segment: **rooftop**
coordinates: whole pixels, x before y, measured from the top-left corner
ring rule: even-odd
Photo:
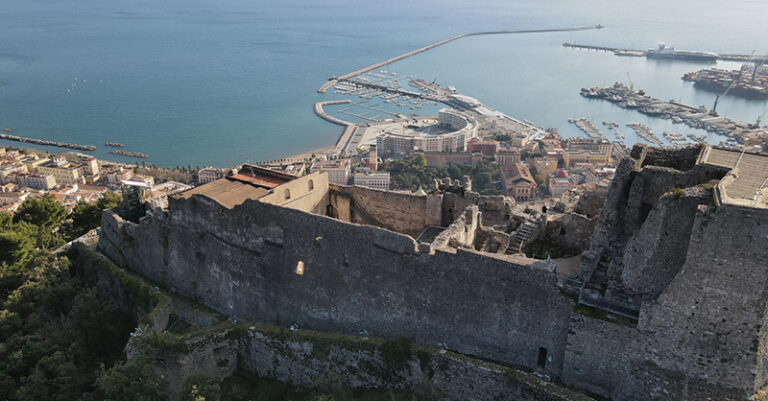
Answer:
[[[768,193],[767,189],[768,179],[768,155],[718,148],[707,146],[702,153],[699,159],[699,163],[728,168],[732,170],[721,182],[720,187],[722,192],[720,197],[724,202],[742,206],[768,208]]]

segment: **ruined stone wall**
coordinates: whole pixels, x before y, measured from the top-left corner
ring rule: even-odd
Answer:
[[[390,192],[355,186],[331,185],[331,191],[335,194],[331,198],[331,204],[338,212],[341,220],[362,224],[370,224],[380,226],[401,233],[408,234],[416,238],[427,225],[440,225],[440,202],[439,195],[416,195]],[[349,219],[342,218],[349,215]]]
[[[672,370],[684,370],[694,377],[705,378],[712,383],[740,389],[745,396],[765,380],[765,372],[756,372],[757,361],[765,358],[765,352],[758,347],[759,332],[768,293],[768,248],[764,245],[768,234],[768,216],[762,212],[745,210],[724,206],[718,208],[701,206],[693,224],[690,243],[685,264],[656,302],[650,303],[642,308],[638,328],[645,332],[656,333],[657,343],[649,344],[654,352],[652,356],[659,366]]]
[[[589,248],[592,234],[597,223],[596,219],[591,219],[579,214],[557,214],[551,213],[546,215],[546,223],[542,234],[541,239],[556,245],[565,253],[571,255],[577,255]]]
[[[375,227],[354,225],[320,216],[251,201],[227,210],[203,195],[188,199],[170,199],[168,213],[145,218],[138,224],[124,221],[110,211],[104,213],[100,248],[114,260],[171,289],[205,304],[227,315],[284,326],[295,325],[329,332],[356,333],[363,331],[383,337],[409,337],[422,344],[430,344],[515,365],[537,368],[540,348],[546,349],[549,357],[544,370],[558,375],[562,366],[568,320],[573,302],[556,290],[556,274],[530,265],[516,264],[470,251],[419,253],[415,241],[410,237]],[[297,274],[297,262],[303,262],[302,274]]]
[[[640,294],[655,299],[661,293],[680,270],[685,262],[693,223],[699,206],[711,204],[713,200],[712,191],[699,186],[668,193],[661,198],[649,214],[646,221],[627,243],[623,257],[622,281],[626,289],[636,294]]]
[[[598,268],[597,280],[604,284],[604,280],[619,281],[623,270],[622,260],[627,242],[639,231],[651,211],[655,207],[661,196],[675,188],[680,189],[706,183],[713,179],[719,179],[724,174],[722,170],[702,165],[695,165],[699,147],[678,150],[662,150],[636,145],[630,156],[622,160],[618,167],[592,239],[591,248],[603,263]],[[677,245],[685,248],[686,238],[673,238]]]

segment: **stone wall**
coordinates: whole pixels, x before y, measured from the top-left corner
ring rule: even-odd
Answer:
[[[707,190],[700,186],[671,192],[662,197],[648,215],[646,221],[627,243],[623,257],[622,281],[626,289],[635,294],[640,294],[654,299],[659,296],[669,283],[677,274],[685,263],[692,227],[699,205],[707,205],[712,203],[713,197],[712,190]]]
[[[583,215],[572,213],[568,214],[550,213],[546,215],[546,223],[540,238],[555,245],[568,255],[578,255],[589,248],[592,234],[597,223],[596,219],[591,219]]]
[[[356,223],[374,225],[416,237],[429,225],[440,225],[440,215],[441,195],[416,195],[390,192],[355,186],[331,185],[330,190],[333,195],[330,199],[332,205],[337,212],[340,220]]]
[[[170,199],[169,212],[145,218],[138,224],[131,223],[108,211],[104,213],[100,248],[114,260],[171,289],[205,304],[229,316],[284,326],[295,325],[329,332],[356,333],[363,331],[383,337],[409,337],[421,344],[438,345],[463,353],[530,368],[539,368],[539,349],[546,350],[548,357],[543,370],[558,375],[562,366],[568,319],[574,302],[557,291],[554,273],[523,263],[517,264],[471,251],[420,253],[414,240],[410,237],[375,227],[354,225],[325,217],[250,201],[229,210],[208,198],[197,195],[189,199]]]
[[[591,248],[602,263],[597,267],[596,274],[592,275],[592,284],[604,285],[619,281],[623,270],[622,259],[627,242],[638,232],[661,197],[675,188],[682,189],[705,183],[723,176],[722,170],[702,165],[695,165],[699,147],[668,151],[636,145],[631,152],[631,157],[624,158],[617,168],[616,175],[612,183],[592,239]],[[673,240],[685,249],[685,238]]]

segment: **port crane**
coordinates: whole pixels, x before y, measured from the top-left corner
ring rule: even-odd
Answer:
[[[712,109],[708,114],[712,116],[718,116],[718,114],[716,110],[719,100],[721,96],[726,96],[731,89],[739,82],[737,81],[733,81],[728,87],[722,95],[717,95],[715,99],[714,104]]]
[[[761,121],[768,113],[768,107],[763,113],[762,115],[758,116],[755,124],[753,128],[760,128]]]

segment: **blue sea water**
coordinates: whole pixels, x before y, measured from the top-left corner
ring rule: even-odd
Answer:
[[[346,0],[268,2],[237,0],[3,0],[0,4],[0,123],[22,136],[97,145],[96,156],[115,159],[102,144],[107,141],[126,143],[126,150],[151,153],[149,161],[161,165],[187,164],[228,166],[245,161],[269,160],[333,144],[341,130],[319,119],[312,112],[314,102],[339,96],[316,94],[316,89],[327,79],[459,33],[501,29],[552,28],[602,23],[607,29],[577,32],[474,37],[463,39],[387,66],[388,70],[450,85],[505,113],[547,127],[557,127],[565,136],[579,133],[566,119],[583,116],[599,121],[646,122],[657,130],[688,131],[682,127],[621,109],[607,102],[582,99],[578,94],[579,87],[625,82],[647,90],[649,96],[711,106],[715,94],[694,89],[679,78],[685,72],[705,67],[701,64],[651,61],[562,48],[563,41],[644,49],[663,41],[681,48],[729,53],[768,54],[768,26],[762,19],[768,12],[768,1],[625,1],[447,0],[369,2]],[[724,115],[751,122],[768,107],[767,102],[726,97],[717,108]],[[621,128],[628,140],[636,139],[626,127]],[[738,67],[738,63],[718,63],[724,67]]]

